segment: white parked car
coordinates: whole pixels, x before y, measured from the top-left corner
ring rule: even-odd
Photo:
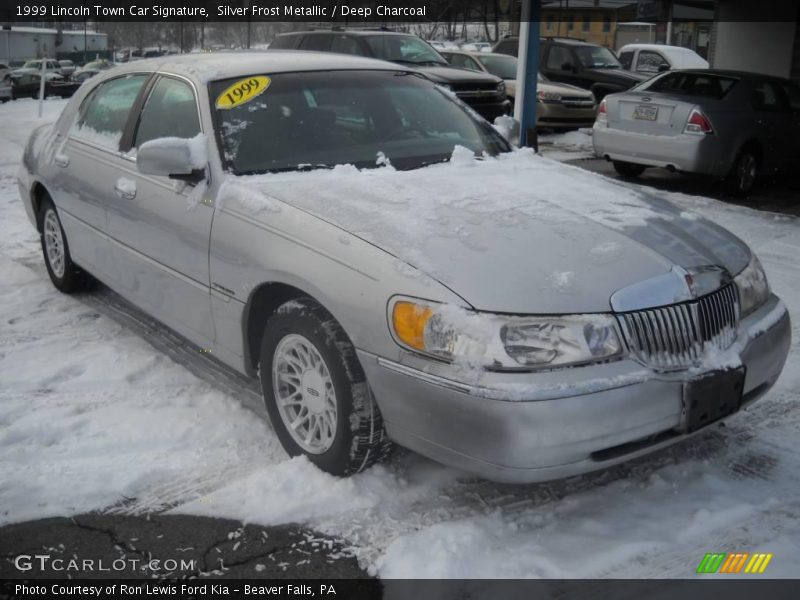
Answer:
[[[683,69],[709,69],[709,63],[695,52],[687,48],[675,46],[652,44],[629,44],[622,47],[618,52],[618,57],[624,69],[645,74],[655,74],[666,70]]]

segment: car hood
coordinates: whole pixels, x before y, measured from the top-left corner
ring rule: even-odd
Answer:
[[[421,66],[415,68],[437,83],[478,83],[495,82],[500,83],[501,79],[488,73],[448,67]]]
[[[652,75],[643,74],[636,72],[630,71],[620,68],[609,69],[599,68],[586,68],[585,71],[593,73],[599,78],[607,80],[624,81],[630,82],[631,85],[638,83],[650,78]]]
[[[395,171],[391,167],[360,171],[349,165],[328,171],[237,177],[235,182],[249,189],[241,206],[259,218],[270,219],[252,200],[255,189],[268,202],[280,201],[306,211],[366,241],[400,259],[399,272],[408,273],[408,264],[441,282],[478,310],[519,314],[560,314],[610,311],[610,297],[617,291],[651,279],[661,280],[677,266],[687,269],[717,265],[735,275],[745,267],[751,255],[746,245],[724,229],[694,215],[683,212],[667,202],[601,176],[520,150],[495,159],[475,160],[469,150],[457,147],[451,162],[411,171]]]

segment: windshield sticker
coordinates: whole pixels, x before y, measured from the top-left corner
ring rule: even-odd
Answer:
[[[268,76],[255,76],[238,81],[223,91],[216,99],[215,106],[218,109],[231,109],[244,104],[254,99],[266,90],[272,81]]]

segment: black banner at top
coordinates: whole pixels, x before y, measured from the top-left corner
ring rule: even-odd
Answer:
[[[382,2],[373,0],[118,0],[5,0],[0,21],[10,22],[139,21],[156,21],[163,20],[283,22],[288,21],[321,22],[430,22],[453,19],[457,16],[471,20],[494,20],[496,16],[510,18],[511,2],[497,2],[508,11],[506,15],[495,9],[495,0],[407,0],[400,2]]]
[[[759,2],[736,2],[732,0],[1,0],[0,21],[4,25],[67,22],[92,22],[115,21],[138,22],[179,21],[288,22],[332,22],[353,25],[373,23],[470,22],[519,21],[523,2],[529,2],[539,9],[532,12],[544,21],[550,20],[571,22],[602,21],[628,22],[701,21],[798,21],[800,0],[763,0]]]

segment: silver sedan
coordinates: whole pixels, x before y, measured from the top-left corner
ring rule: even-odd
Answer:
[[[64,293],[78,291],[95,277],[226,364],[259,380],[273,427],[289,455],[303,455],[333,475],[351,475],[386,457],[393,442],[496,481],[540,481],[602,468],[681,440],[754,402],[776,382],[791,343],[789,314],[771,290],[757,258],[741,240],[714,224],[595,175],[517,150],[450,92],[411,70],[394,64],[327,53],[279,52],[265,54],[183,56],[136,62],[98,75],[79,89],[56,123],[33,131],[19,173],[19,189],[31,222],[40,231],[45,263],[53,284]]]
[[[701,69],[670,71],[645,82],[626,92],[607,96],[599,107],[593,135],[595,154],[613,161],[617,171],[625,177],[637,177],[648,167],[660,167],[679,172],[708,175],[723,179],[729,192],[738,196],[748,195],[760,176],[796,170],[800,165],[800,87],[788,80],[745,72]]]

